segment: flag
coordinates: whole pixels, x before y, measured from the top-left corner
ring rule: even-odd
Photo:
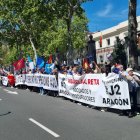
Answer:
[[[51,54],[48,59],[48,63],[51,64],[52,64],[53,58],[52,54]]]
[[[14,61],[13,67],[14,65],[15,70],[19,70],[25,67],[25,62],[24,58],[23,58],[19,60],[15,62]]]
[[[90,68],[89,63],[87,58],[84,58],[83,61],[83,68],[86,69]]]
[[[52,67],[52,64],[48,64],[48,62],[45,66],[45,71],[47,74],[51,74],[52,70],[51,65]]]
[[[37,57],[37,61],[36,64],[38,68],[42,68],[43,67],[45,63],[43,58],[41,57]]]
[[[27,60],[28,62],[32,62],[32,60],[30,56],[27,56]]]
[[[88,55],[90,56],[87,56],[88,61],[89,59],[89,63],[93,63],[91,62],[94,61],[94,56],[93,55]]]
[[[102,36],[102,32],[99,39],[100,48],[101,46],[102,48],[102,41],[103,37]]]

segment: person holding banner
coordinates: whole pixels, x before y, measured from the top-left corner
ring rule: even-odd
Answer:
[[[127,115],[128,115],[129,118],[136,116],[135,115],[136,110],[137,112],[137,88],[139,87],[138,83],[140,83],[140,82],[139,78],[135,75],[133,73],[133,69],[131,68],[127,68],[125,73],[125,71],[123,71],[123,65],[117,65],[115,69],[114,68],[113,72],[119,74],[121,78],[125,78],[128,82],[129,92],[131,102],[132,100],[133,102],[133,106],[131,106],[131,110],[123,110],[120,114],[120,116]]]
[[[131,110],[129,110],[129,112],[128,117],[132,117],[136,115],[135,113],[137,112],[137,90],[139,86],[140,82],[140,80],[137,76],[133,74],[133,69],[132,68],[128,68],[127,67],[126,72],[129,74],[125,76],[128,81],[129,91],[130,96],[130,100],[133,101],[133,106],[131,106]]]
[[[39,82],[40,80],[39,84],[40,83],[39,89],[39,93],[40,95],[44,95],[44,91],[41,81],[42,81],[40,77]],[[42,74],[41,70],[39,70],[39,74]]]
[[[118,76],[121,78],[125,78],[126,80],[126,73],[123,69],[123,65],[119,64],[118,64],[114,65],[114,67],[112,68],[112,72],[120,75]],[[128,114],[127,115],[127,110],[121,110],[119,116],[127,116]]]
[[[9,71],[8,78],[8,82],[11,87],[12,89],[15,84],[15,79],[14,75],[10,72]]]

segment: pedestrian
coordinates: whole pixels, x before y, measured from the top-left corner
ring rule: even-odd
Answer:
[[[137,90],[139,86],[140,80],[137,76],[133,74],[133,69],[131,68],[127,68],[126,71],[128,74],[127,76],[126,74],[126,79],[128,80],[129,92],[130,98],[130,102],[133,102],[133,106],[131,106],[131,110],[128,111],[128,117],[130,117],[130,118],[136,115],[137,109]]]
[[[40,85],[39,88],[39,93],[40,95],[44,95],[44,91],[42,83],[42,79],[40,77],[39,81]],[[42,75],[42,71],[40,69],[39,74]]]
[[[123,65],[119,64],[118,64],[114,65],[114,67],[112,68],[112,72],[120,75],[118,76],[121,78],[126,78],[126,73],[123,69]],[[127,116],[127,110],[121,110],[119,114],[119,116]]]
[[[15,79],[14,75],[10,72],[8,74],[8,84],[9,84],[11,88],[13,88],[15,84]]]

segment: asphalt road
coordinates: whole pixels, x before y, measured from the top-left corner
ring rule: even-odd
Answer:
[[[140,115],[133,118],[129,118],[122,116],[118,116],[118,114],[110,112],[101,112],[97,110],[85,107],[69,101],[62,98],[47,96],[43,96],[36,94],[38,93],[31,92],[27,90],[22,90],[13,88],[0,87],[0,140],[56,140],[54,139],[63,140],[140,140]]]

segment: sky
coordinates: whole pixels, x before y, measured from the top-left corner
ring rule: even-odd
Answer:
[[[121,22],[126,21],[128,18],[128,4],[129,0],[94,0],[91,2],[87,2],[82,5],[86,13],[86,15],[89,21],[88,26],[90,32],[94,32],[103,30],[109,28],[113,26],[115,26]],[[137,16],[140,16],[140,0],[137,0]]]

